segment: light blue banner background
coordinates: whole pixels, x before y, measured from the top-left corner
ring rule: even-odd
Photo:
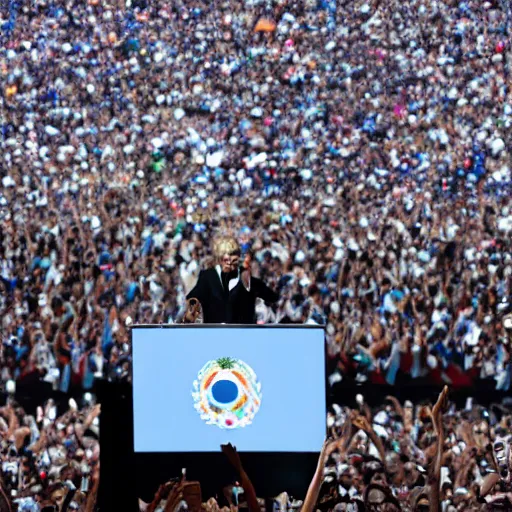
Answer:
[[[324,331],[316,328],[229,327],[173,328],[151,328],[139,327],[132,330],[133,350],[134,446],[136,452],[218,452],[221,444],[232,442],[241,452],[319,452],[326,434]],[[251,425],[241,429],[228,431],[205,423],[194,408],[192,396],[193,382],[206,362],[221,357],[231,357],[243,360],[254,370],[262,387],[262,404]]]

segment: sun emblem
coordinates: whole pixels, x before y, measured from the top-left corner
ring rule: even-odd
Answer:
[[[242,428],[251,424],[261,405],[261,385],[258,381],[255,372],[243,361],[229,357],[225,357],[212,361],[208,361],[199,372],[197,380],[194,381],[192,395],[195,408],[206,423],[224,429],[231,429]]]

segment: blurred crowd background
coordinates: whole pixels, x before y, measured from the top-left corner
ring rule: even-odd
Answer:
[[[511,178],[510,3],[505,1],[285,0],[209,1],[5,0],[0,8],[0,337],[0,383],[6,396],[44,386],[58,392],[73,393],[78,403],[66,422],[42,415],[32,406],[24,413],[12,399],[4,408],[3,461],[33,464],[29,449],[46,430],[52,447],[67,446],[64,459],[90,465],[95,450],[76,443],[93,408],[94,397],[83,398],[98,378],[122,381],[130,379],[130,325],[134,323],[173,323],[210,251],[216,234],[234,234],[253,261],[252,272],[281,293],[277,306],[257,305],[258,323],[318,323],[326,325],[331,387],[344,381],[402,386],[416,383],[506,391],[510,390],[512,309]],[[32,429],[18,448],[15,439],[18,428]],[[18,477],[16,492],[30,487]],[[41,474],[43,460],[33,462]]]

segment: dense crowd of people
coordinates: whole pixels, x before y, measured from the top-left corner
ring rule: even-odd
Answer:
[[[408,400],[403,404],[388,396],[387,403],[371,411],[365,404],[362,396],[358,397],[359,409],[349,410],[335,406],[328,419],[334,441],[327,445],[320,459],[317,480],[313,479],[310,489],[323,490],[326,506],[341,510],[359,510],[416,511],[425,510],[462,511],[506,509],[512,505],[509,484],[509,472],[510,460],[506,446],[510,443],[511,415],[510,402],[494,404],[488,409],[478,406],[469,399],[464,409],[458,409],[449,403],[447,387],[434,405],[414,404]]]
[[[0,8],[0,319],[0,384],[6,392],[43,380],[57,390],[92,389],[96,378],[130,379],[130,324],[177,322],[186,296],[211,254],[212,238],[218,234],[236,236],[252,262],[252,271],[280,293],[278,305],[257,304],[258,323],[325,323],[332,371],[331,385],[345,378],[393,385],[418,381],[464,387],[484,382],[498,390],[510,389],[512,309],[511,98],[509,67],[511,7],[503,1],[354,0],[151,1],[139,0],[8,0]]]
[[[30,415],[11,398],[6,405],[0,409],[0,450],[1,467],[0,490],[0,511],[5,512],[41,512],[79,510],[83,512],[94,512],[99,482],[99,422],[100,406],[94,403],[94,398],[86,394],[80,409],[74,399],[70,399],[67,411],[59,416],[56,403],[50,400],[38,408],[36,414]]]
[[[30,4],[12,1],[2,10],[0,64],[2,72],[1,261],[2,382],[38,375],[64,391],[75,385],[91,386],[95,376],[129,378],[130,350],[128,327],[131,323],[172,323],[211,250],[211,239],[218,233],[236,235],[253,259],[253,274],[265,278],[282,296],[276,308],[258,304],[258,322],[325,322],[331,357],[340,361],[333,379],[422,379],[462,386],[485,378],[504,391],[510,387],[510,300],[512,272],[509,139],[512,111],[508,81],[508,11],[498,2],[354,2],[336,7],[334,2],[181,2],[121,3],[33,0]]]
[[[451,405],[445,388],[435,405],[414,405],[408,401],[401,405],[393,396],[382,406],[372,410],[366,405],[362,396],[358,397],[359,407],[353,410],[335,405],[327,418],[332,436],[322,449],[316,470],[304,500],[294,500],[285,493],[275,498],[272,510],[312,512],[316,510],[410,512],[437,510],[454,512],[463,511],[511,510],[512,504],[509,450],[512,415],[512,402],[493,404],[488,410],[469,401],[464,409],[458,409]],[[249,475],[245,474],[238,453],[229,445],[222,448],[240,474],[240,482],[225,487],[222,498],[209,500],[201,509],[214,512],[236,510],[239,506],[252,512],[269,509],[268,500],[258,499]],[[152,503],[140,502],[140,509],[147,512],[183,510],[182,500],[194,511],[194,503],[189,503],[181,481],[177,480],[159,488]]]
[[[512,505],[510,444],[512,423],[512,401],[506,399],[485,409],[469,399],[463,409],[451,404],[445,388],[436,404],[404,402],[390,396],[382,406],[370,408],[361,394],[357,398],[358,406],[352,409],[334,404],[326,417],[330,436],[321,452],[317,469],[305,499],[298,502],[285,494],[277,496],[275,507],[282,511],[299,508],[304,512],[317,510],[358,511],[421,511],[436,503],[445,511],[509,510]],[[12,400],[0,410],[0,426],[2,477],[0,484],[0,511],[42,512],[68,510],[93,511],[99,483],[99,407],[87,392],[79,407],[72,398],[64,414],[58,414],[56,404],[50,400],[32,416]],[[226,487],[222,499],[209,501],[201,507],[209,512],[247,507],[252,512],[268,508],[268,500],[259,499],[233,447],[222,447],[239,472],[239,479]],[[152,503],[140,502],[141,510],[148,512],[198,509],[192,502],[201,497],[200,492],[183,492],[185,482],[177,478],[159,488]]]

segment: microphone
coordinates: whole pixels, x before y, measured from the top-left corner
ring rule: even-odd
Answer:
[[[248,254],[242,254],[240,259],[239,262],[238,269],[240,273],[245,270],[248,270],[250,267],[250,258]]]

